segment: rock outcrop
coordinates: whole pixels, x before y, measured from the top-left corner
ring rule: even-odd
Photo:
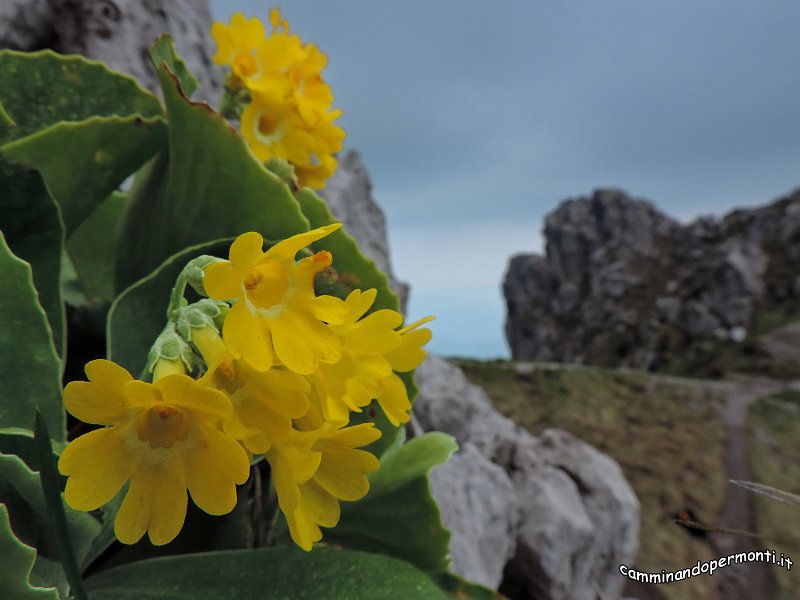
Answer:
[[[705,217],[684,226],[665,215],[644,200],[635,199],[618,190],[596,190],[590,197],[567,200],[545,219],[546,256],[518,255],[511,259],[503,286],[508,310],[506,333],[514,358],[655,369],[673,368],[679,370],[718,352],[721,345],[742,343],[773,320],[800,308],[800,282],[790,266],[800,257],[800,192],[762,208],[735,211],[721,219]]]
[[[159,91],[158,80],[150,64],[147,51],[150,44],[167,31],[172,35],[177,50],[193,74],[198,77],[200,87],[193,97],[214,102],[222,91],[222,72],[211,60],[214,50],[214,43],[210,36],[212,20],[207,0],[4,0],[0,5],[0,47],[27,51],[50,48],[64,54],[81,54],[97,60],[101,60],[112,68],[131,75],[151,91]]]
[[[433,472],[433,492],[442,507],[444,522],[452,526],[454,542],[450,544],[455,568],[466,576],[486,582],[502,580],[501,591],[516,599],[593,600],[598,597],[618,598],[625,582],[617,571],[619,564],[632,564],[638,546],[639,503],[615,461],[564,431],[550,429],[535,437],[495,411],[484,390],[468,382],[459,368],[436,356],[429,356],[416,373],[420,392],[413,411],[422,429],[449,432],[462,445],[462,452],[473,458],[477,451],[495,467],[488,470],[481,459],[470,458],[475,480],[484,482],[478,490],[493,484],[497,491],[492,502],[480,500],[481,493],[460,492],[455,486],[437,486],[438,471]],[[465,505],[477,506],[469,518],[480,518],[482,526],[455,527],[468,519],[456,520],[449,515],[463,511]],[[482,556],[493,556],[476,569],[476,547]],[[512,532],[513,543],[509,545],[500,532]],[[465,482],[461,486],[468,491],[472,485]]]

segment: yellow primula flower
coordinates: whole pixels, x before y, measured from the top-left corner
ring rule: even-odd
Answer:
[[[347,420],[350,411],[359,412],[374,399],[378,401],[391,423],[396,426],[409,420],[411,405],[404,383],[393,371],[404,372],[414,370],[426,356],[422,346],[430,340],[430,329],[416,329],[433,318],[426,318],[404,329],[396,330],[402,323],[402,315],[396,311],[385,309],[376,311],[364,317],[373,304],[377,296],[377,290],[372,289],[365,292],[358,290],[351,292],[345,301],[348,311],[342,322],[330,326],[338,335],[342,345],[342,356],[336,363],[321,363],[319,369],[320,376],[314,380],[319,395],[325,398],[322,407],[326,418],[330,420]]]
[[[319,527],[333,527],[338,523],[340,515],[339,500],[355,501],[365,496],[370,488],[366,474],[379,469],[379,461],[374,455],[360,448],[377,440],[382,433],[370,423],[345,428],[346,422],[333,423],[324,421],[318,400],[314,398],[306,415],[294,423],[298,429],[293,429],[291,435],[276,442],[266,456],[271,466],[274,483],[280,507],[286,518],[292,538],[298,546],[308,551],[323,536]]]
[[[242,13],[238,12],[232,16],[229,26],[217,21],[212,25],[211,34],[217,45],[217,52],[212,59],[216,64],[230,66],[236,78],[234,85],[241,83],[252,89],[278,86],[284,95],[292,95],[292,81],[286,76],[290,66],[305,57],[307,53],[303,48],[299,37],[282,33],[274,33],[266,38],[264,25],[257,17],[247,19]]]
[[[253,90],[251,102],[242,112],[240,130],[258,161],[265,162],[272,158],[285,159],[294,165],[299,185],[320,189],[336,169],[336,160],[333,155],[341,150],[345,135],[344,131],[332,122],[340,115],[340,111],[315,113],[315,121],[309,122],[304,119],[295,100],[282,97],[276,90]]]
[[[316,296],[314,290],[314,276],[332,263],[331,254],[324,251],[298,261],[294,258],[300,250],[338,229],[341,224],[334,224],[293,236],[263,252],[263,237],[254,231],[241,235],[232,244],[229,255],[230,260],[214,263],[206,269],[203,283],[210,298],[236,300],[226,318],[223,328],[223,340],[234,359],[243,359],[257,371],[265,371],[278,361],[289,370],[304,375],[314,373],[320,361],[335,362],[342,355],[339,339],[326,323],[339,323],[346,310],[342,301],[332,296]]]
[[[340,516],[339,500],[355,501],[364,497],[369,492],[369,484],[366,474],[379,469],[379,461],[374,455],[360,448],[377,440],[382,433],[370,423],[347,427],[325,429],[311,448],[321,456],[318,468],[312,477],[298,485],[299,497],[295,509],[285,513],[291,535],[296,544],[308,552],[314,544],[322,538],[320,527],[333,527],[338,523]]]
[[[152,384],[134,380],[126,370],[110,361],[96,360],[85,365],[89,382],[70,382],[64,392],[64,403],[69,412],[85,422],[107,426],[88,433],[74,440],[66,447],[59,460],[59,471],[68,477],[65,492],[66,504],[77,510],[94,510],[111,500],[129,479],[130,485],[115,520],[115,535],[125,544],[136,543],[147,531],[152,544],[163,545],[174,539],[182,528],[187,508],[187,489],[196,505],[209,514],[218,515],[229,513],[237,503],[236,485],[244,483],[249,475],[249,459],[240,444],[218,429],[219,422],[231,414],[231,402],[220,392],[203,386],[186,375],[174,374],[165,376]]]
[[[274,440],[288,436],[292,427],[292,419],[302,418],[307,412],[309,407],[308,393],[311,387],[303,377],[279,368],[273,368],[265,372],[256,371],[243,360],[234,359],[225,346],[218,332],[213,327],[191,328],[191,342],[198,348],[209,369],[199,382],[221,391],[227,395],[233,406],[233,413],[222,421],[223,431],[241,442],[248,451],[254,454],[263,454],[270,449]]]

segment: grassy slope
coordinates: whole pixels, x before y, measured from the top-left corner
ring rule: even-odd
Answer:
[[[660,382],[644,373],[621,373],[602,369],[542,368],[520,375],[503,362],[457,361],[471,381],[483,387],[501,412],[535,434],[547,427],[558,427],[571,432],[605,452],[618,461],[641,502],[641,542],[636,568],[645,571],[675,570],[693,566],[697,561],[715,558],[707,540],[693,536],[672,522],[676,512],[691,508],[700,520],[713,523],[721,507],[725,485],[723,462],[724,433],[709,395],[681,385]],[[674,600],[706,598],[716,582],[714,577],[701,576],[678,583],[657,586],[657,591]]]
[[[762,399],[751,406],[749,414],[751,458],[752,480],[795,494],[800,494],[800,446],[798,435],[800,431],[800,392],[787,390]],[[759,530],[764,534],[778,540],[787,540],[780,543],[769,542],[765,545],[771,549],[775,549],[778,555],[782,552],[793,559],[796,563],[790,571],[770,566],[774,571],[782,592],[781,599],[795,599],[800,588],[800,541],[800,511],[800,507],[781,503],[761,496],[755,496]]]

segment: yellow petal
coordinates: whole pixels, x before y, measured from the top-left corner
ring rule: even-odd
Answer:
[[[120,508],[115,523],[115,534],[120,541],[127,544],[136,543],[147,530],[151,541],[155,545],[163,545],[173,540],[179,533],[184,523],[187,507],[187,492],[180,461],[172,459],[160,465],[143,464],[132,474],[130,487]]]
[[[128,451],[120,427],[97,429],[74,440],[65,448],[58,462],[59,471],[64,475],[69,475],[65,490],[65,500],[72,509],[84,511],[94,510],[110,501],[119,491],[132,474],[136,464],[136,458]]]
[[[297,508],[285,514],[290,533],[293,540],[299,547],[306,551],[311,551],[314,543],[322,539],[322,532],[315,522],[313,517],[303,506],[298,506]]]
[[[379,381],[378,386],[378,393],[376,398],[388,419],[395,426],[410,421],[410,413],[411,406],[405,386],[400,378],[396,375],[392,375]]]
[[[402,316],[397,312],[386,308],[375,312],[360,320],[345,336],[344,346],[353,352],[367,354],[384,354],[398,347],[401,342],[401,335],[393,330],[402,323]]]
[[[199,437],[197,444],[182,454],[185,471],[186,483],[193,500],[198,507],[211,515],[220,515],[229,513],[237,502],[236,485],[246,482],[249,474],[249,462],[246,453],[240,444],[224,433],[207,427],[200,427],[197,433]]]
[[[264,255],[263,248],[263,238],[258,232],[247,232],[237,237],[232,244],[229,251],[229,260],[238,267],[245,267],[249,268],[256,264]]]
[[[338,324],[343,322],[348,313],[346,304],[339,298],[327,295],[323,295],[313,299],[312,304],[312,310],[315,317],[320,320],[330,324]]]
[[[300,499],[299,485],[309,480],[314,474],[318,468],[322,457],[320,452],[312,451],[311,447],[321,435],[322,431],[303,432],[293,431],[291,435],[275,443],[266,455],[273,471],[273,479],[281,509],[286,514],[296,509]]]
[[[218,300],[222,300],[239,298],[243,296],[242,284],[242,280],[245,274],[241,268],[237,269],[235,265],[227,260],[213,263],[204,269],[203,283],[204,288],[209,297]]]
[[[123,385],[132,379],[131,375],[123,368],[110,361],[100,359],[87,363],[85,370],[90,382],[72,382],[68,384],[64,392],[64,401],[66,409],[77,418],[87,423],[100,424],[113,424],[126,417],[131,404],[125,397],[123,393]]]
[[[312,480],[300,486],[301,494],[301,499],[299,507],[287,516],[291,536],[297,545],[307,551],[311,550],[313,543],[318,541],[323,537],[319,527],[333,527],[338,523],[340,516],[340,508],[337,499]]]
[[[235,358],[245,360],[255,369],[259,371],[265,371],[271,367],[273,362],[272,348],[268,333],[261,323],[248,309],[244,301],[241,300],[235,303],[227,315],[223,327],[223,338],[228,349]]]
[[[432,334],[430,329],[425,328],[414,330],[402,335],[402,340],[399,346],[385,355],[385,357],[390,363],[393,369],[400,372],[407,372],[416,369],[426,357],[427,353],[421,348],[430,341]]]
[[[357,289],[350,293],[345,301],[348,308],[348,322],[354,323],[364,315],[373,304],[377,296],[377,290],[373,288],[363,292]]]
[[[186,375],[169,375],[157,381],[153,386],[162,392],[164,402],[185,408],[190,411],[199,419],[205,421],[215,421],[223,419],[230,415],[232,411],[231,401],[225,394],[215,389],[203,386],[197,381]]]
[[[337,445],[352,448],[358,448],[372,443],[381,437],[381,431],[375,427],[374,423],[365,423],[339,429],[326,435],[326,440]]]
[[[328,446],[324,450],[319,468],[314,476],[315,481],[336,498],[353,501],[361,498],[367,494],[369,486],[365,473],[377,470],[379,466],[379,461],[375,456],[366,451],[349,448]]]
[[[341,347],[338,337],[329,327],[300,310],[287,310],[272,321],[270,325],[275,352],[278,357],[287,368],[299,374],[308,375],[317,370],[318,361],[329,362],[335,362],[341,357]]]
[[[294,260],[298,251],[323,238],[341,227],[341,223],[335,223],[330,225],[324,226],[310,231],[297,234],[275,245],[266,252],[266,256],[286,260]]]

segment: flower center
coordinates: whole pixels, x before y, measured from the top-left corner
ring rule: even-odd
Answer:
[[[258,65],[255,57],[251,54],[240,53],[235,59],[234,68],[242,78],[247,78],[251,77],[258,72]]]
[[[188,436],[192,426],[189,418],[183,410],[164,404],[158,404],[145,411],[140,415],[136,425],[136,430],[140,440],[148,442],[151,448],[171,448],[174,444],[184,441]]]
[[[273,111],[264,109],[257,114],[255,135],[259,142],[268,145],[280,139],[283,135],[284,125],[280,117]]]
[[[280,261],[270,259],[257,264],[245,277],[243,283],[248,298],[253,305],[258,308],[268,308],[280,303],[289,286],[288,273]]]

